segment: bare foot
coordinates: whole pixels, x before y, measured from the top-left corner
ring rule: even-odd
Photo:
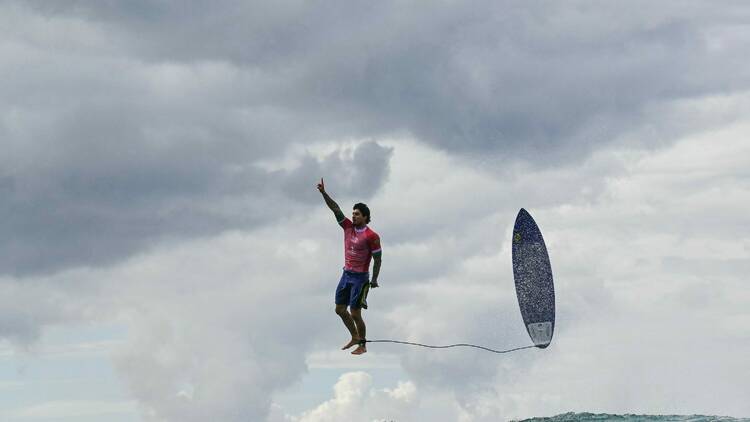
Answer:
[[[345,346],[343,346],[341,350],[346,350],[359,343],[359,339],[352,338]]]
[[[360,344],[355,350],[350,353],[354,355],[359,355],[363,354],[367,352],[367,350],[364,344]]]

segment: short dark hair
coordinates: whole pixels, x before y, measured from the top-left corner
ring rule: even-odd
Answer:
[[[359,210],[363,215],[366,219],[366,223],[370,223],[370,210],[368,206],[366,204],[362,203],[358,203],[353,206],[353,210]]]

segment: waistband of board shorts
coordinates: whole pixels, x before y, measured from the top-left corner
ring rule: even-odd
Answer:
[[[357,276],[365,275],[369,275],[369,272],[358,272],[346,269],[347,268],[343,268],[344,273]]]

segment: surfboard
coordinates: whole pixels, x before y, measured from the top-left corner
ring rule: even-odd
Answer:
[[[554,330],[555,320],[555,297],[551,266],[547,249],[540,230],[533,218],[523,207],[518,213],[513,230],[512,253],[513,272],[517,297],[524,323],[534,345],[540,348],[546,348],[551,342]]]

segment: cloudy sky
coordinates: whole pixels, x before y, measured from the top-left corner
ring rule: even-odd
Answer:
[[[491,421],[576,412],[750,415],[750,292],[747,288],[750,259],[750,6],[745,2],[619,2],[185,1],[0,1],[0,419],[4,421],[248,421],[297,422],[397,420]],[[517,309],[510,262],[510,231],[519,207],[531,211],[545,235],[555,277],[558,311],[555,337],[550,348],[497,355],[471,349],[432,350],[376,343],[360,358],[338,350],[348,335],[333,309],[333,294],[342,266],[342,233],[314,187],[321,176],[343,210],[360,201],[368,203],[385,251],[379,289],[372,291],[366,316],[369,337],[443,344],[468,341],[499,349],[530,344]]]

